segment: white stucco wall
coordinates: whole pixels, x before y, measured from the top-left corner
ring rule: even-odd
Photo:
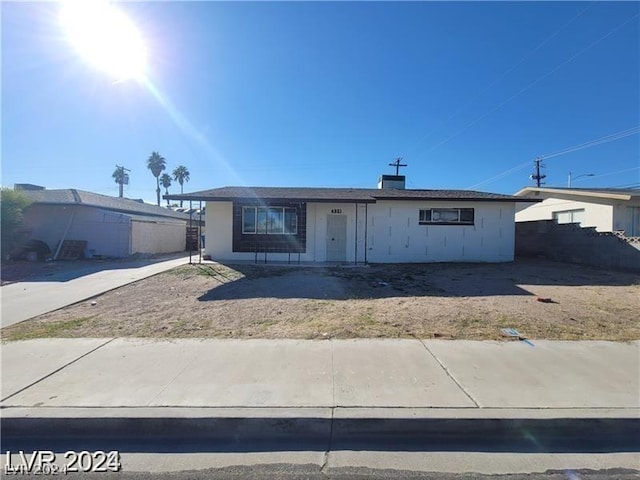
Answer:
[[[369,206],[369,223],[367,231],[367,258],[369,262],[378,263],[430,262],[504,262],[513,260],[515,235],[514,220],[514,204],[507,202],[397,202],[381,201]],[[428,208],[474,208],[474,225],[418,225],[418,210]]]
[[[307,203],[307,236],[306,253],[300,255],[301,261],[325,262],[327,258],[327,217],[334,214],[332,210],[339,210],[347,217],[346,258],[348,262],[364,261],[366,244],[366,261],[380,263],[462,261],[502,262],[514,260],[514,204],[507,202],[396,202],[383,201],[375,204]],[[215,260],[238,260],[253,261],[256,254],[247,252],[232,252],[232,202],[207,202],[206,217],[207,253]],[[418,225],[419,209],[440,207],[475,208],[475,226]],[[268,261],[287,261],[288,254],[268,254]],[[258,254],[259,261],[264,259],[264,254]],[[368,222],[365,226],[365,213]],[[297,254],[291,258],[297,260]]]
[[[611,232],[613,228],[613,209],[614,201],[598,200],[599,203],[579,201],[566,198],[548,198],[539,203],[527,207],[516,213],[515,218],[517,222],[540,220],[552,220],[554,212],[585,209],[583,227],[596,227],[596,230],[602,232]]]
[[[130,250],[130,232],[131,222],[128,216],[92,207],[78,206],[39,205],[32,205],[25,210],[25,222],[31,231],[31,238],[41,240],[48,244],[52,252],[54,252],[66,229],[70,219],[73,213],[71,225],[65,239],[70,240],[84,240],[88,242],[86,250],[93,250],[96,255],[123,257],[128,255]]]
[[[155,221],[133,219],[131,225],[132,230],[131,249],[131,253],[148,253],[152,254],[163,253],[170,253],[184,251],[186,247],[186,221],[165,221],[161,220]]]

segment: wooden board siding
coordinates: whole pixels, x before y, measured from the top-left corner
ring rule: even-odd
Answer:
[[[233,252],[252,252],[287,253],[306,253],[306,248],[307,204],[302,202],[272,201],[267,202],[233,202]],[[266,207],[276,207],[295,208],[297,213],[297,235],[252,234],[242,234],[242,209],[247,206]]]

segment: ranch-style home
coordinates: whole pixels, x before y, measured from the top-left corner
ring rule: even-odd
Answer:
[[[179,195],[167,195],[168,199],[206,202],[206,254],[217,261],[268,261],[354,263],[455,262],[508,262],[514,259],[514,215],[516,202],[532,201],[507,195],[461,190],[429,190],[405,189],[405,177],[401,175],[382,175],[377,189],[338,188],[225,187]]]

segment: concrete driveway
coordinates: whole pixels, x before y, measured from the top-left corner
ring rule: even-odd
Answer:
[[[114,263],[97,272],[92,270],[77,272],[66,272],[59,278],[53,277],[47,281],[27,281],[10,284],[0,287],[1,317],[1,327],[5,327],[95,296],[127,284],[152,276],[180,265],[188,263],[189,256],[149,264],[149,260],[143,263],[139,260],[128,263]]]

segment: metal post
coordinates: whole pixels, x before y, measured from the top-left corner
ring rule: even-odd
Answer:
[[[357,257],[358,251],[358,205],[356,202],[355,207],[355,214],[356,212],[355,219],[355,253],[354,264],[357,265],[358,259],[358,255]]]
[[[198,247],[199,259],[198,263],[201,264],[202,262],[202,248],[201,241],[202,233],[201,235],[202,227],[202,200],[200,200],[199,205],[199,213],[198,234],[197,243]]]
[[[365,265],[367,263],[367,259],[368,233],[368,203],[365,203],[365,232],[364,253],[364,261]]]
[[[192,228],[192,200],[189,200],[189,206],[190,204],[189,213],[189,230],[188,228],[189,235],[186,237],[188,241],[191,234]],[[189,264],[192,265],[192,252],[191,243],[190,241],[188,246],[189,250]]]

